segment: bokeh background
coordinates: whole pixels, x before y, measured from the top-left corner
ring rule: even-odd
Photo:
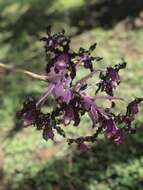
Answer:
[[[2,69],[0,71],[0,190],[102,190],[143,190],[143,107],[134,124],[138,129],[137,134],[130,136],[123,145],[117,146],[106,142],[101,138],[97,144],[93,145],[90,151],[82,152],[78,150],[74,147],[70,147],[57,137],[57,142],[47,142],[42,139],[41,133],[34,128],[22,129],[20,123],[16,120],[15,115],[16,111],[20,108],[25,96],[30,95],[38,97],[45,88],[45,83],[32,80],[20,74],[6,71]],[[43,73],[46,62],[44,53],[43,44],[39,41],[40,37],[44,35],[46,26],[51,24],[55,32],[63,28],[72,39],[72,45],[73,49],[77,49],[82,46],[87,49],[95,40],[98,44],[95,54],[104,57],[104,59],[99,66],[116,64],[121,62],[121,58],[124,58],[128,63],[126,71],[122,71],[122,83],[118,89],[117,94],[124,97],[129,101],[134,97],[143,96],[143,0],[0,0],[0,62],[29,70],[38,73]],[[74,132],[82,134],[87,133],[90,128],[90,123],[86,117],[81,127],[77,128],[71,127],[67,133],[73,134]],[[122,110],[122,105],[117,106]],[[49,98],[49,109],[51,105]]]

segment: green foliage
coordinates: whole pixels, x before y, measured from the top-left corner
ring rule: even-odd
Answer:
[[[50,151],[50,145],[46,145],[50,143],[43,143],[37,135],[25,134],[23,133],[16,136],[16,138],[7,146],[6,151],[7,156],[6,161],[5,170],[7,173],[7,177],[12,184],[12,189],[52,189],[56,188],[56,186],[60,189],[66,190],[71,188],[76,189],[90,190],[95,189],[100,190],[109,189],[126,190],[142,189],[143,169],[142,144],[143,142],[141,138],[142,134],[140,136],[130,137],[126,143],[122,146],[118,146],[111,144],[106,144],[102,140],[98,142],[98,144],[93,146],[90,151],[82,152],[75,150],[72,151],[66,150],[66,153],[63,149],[56,151],[54,157],[49,159],[40,161],[35,157],[36,150],[43,148]],[[65,153],[62,157],[57,153],[62,151]],[[11,176],[16,176],[12,179]]]

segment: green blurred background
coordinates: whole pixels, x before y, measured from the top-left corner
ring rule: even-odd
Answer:
[[[101,138],[97,144],[93,145],[90,151],[82,152],[78,151],[75,147],[68,147],[58,136],[55,143],[50,142],[46,142],[41,138],[41,133],[34,128],[22,129],[20,124],[15,117],[15,113],[20,107],[26,95],[30,95],[39,96],[45,87],[45,83],[32,80],[27,77],[0,69],[0,190],[102,190],[143,190],[143,107],[134,124],[138,129],[138,134],[129,137],[123,145],[118,146],[106,142]],[[43,44],[39,41],[40,37],[44,35],[46,26],[51,24],[54,31],[58,31],[63,28],[67,31],[67,34],[71,36],[73,49],[77,49],[81,46],[88,48],[94,41],[99,44],[94,54],[104,57],[104,59],[99,66],[110,65],[120,63],[122,57],[128,62],[126,71],[122,71],[122,83],[118,89],[117,94],[124,97],[129,101],[134,97],[143,95],[143,0],[0,0],[0,61],[6,64],[10,64],[38,73],[43,73],[46,62],[44,53]],[[75,132],[80,134],[89,133],[90,123],[86,117],[82,124],[78,129],[74,127],[68,130],[69,135]],[[118,108],[122,109],[122,105],[118,105]]]

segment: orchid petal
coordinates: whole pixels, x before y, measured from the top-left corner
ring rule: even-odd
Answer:
[[[46,91],[40,98],[36,104],[36,107],[42,106],[44,104],[48,97],[50,93],[52,93],[53,90],[55,86],[54,84],[49,84],[49,85]]]

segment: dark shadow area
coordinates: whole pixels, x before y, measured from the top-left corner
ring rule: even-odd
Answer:
[[[87,1],[85,0],[85,2],[82,7],[71,10],[70,9],[69,15],[70,21],[70,25],[76,26],[78,29],[78,33],[81,33],[82,31],[94,28],[98,26],[107,29],[114,27],[118,22],[128,19],[134,27],[134,24],[133,19],[139,16],[140,12],[143,11],[143,1],[141,0],[95,0]]]
[[[85,0],[82,6],[72,7],[67,10],[63,11],[57,10],[51,12],[51,7],[55,4],[55,0],[39,0],[35,1],[30,1],[28,9],[15,20],[17,21],[8,23],[5,25],[0,27],[0,31],[11,31],[12,33],[10,37],[4,40],[5,42],[9,42],[12,40],[13,42],[21,36],[24,32],[29,35],[37,36],[40,31],[44,31],[47,25],[50,24],[56,26],[58,22],[62,26],[64,25],[73,26],[76,28],[77,33],[81,33],[82,31],[94,28],[98,26],[102,27],[106,29],[112,28],[114,26],[119,22],[128,18],[132,19],[138,16],[141,11],[143,11],[143,1],[141,0],[93,0],[89,1]],[[0,15],[1,22],[6,19]],[[21,9],[23,8],[23,4],[21,2]]]
[[[6,31],[10,31],[11,33],[10,37],[5,40],[4,42],[10,41],[8,40],[13,40],[13,41],[21,37],[22,34],[25,33],[30,36],[30,35],[34,35],[34,36],[38,35],[39,30],[40,31],[44,31],[47,26],[47,25],[52,24],[55,20],[60,19],[59,15],[57,15],[57,12],[51,12],[49,11],[55,1],[53,0],[39,0],[35,1],[27,1],[27,4],[23,2],[21,0],[20,4],[21,2],[19,9],[22,13],[25,5],[26,6],[27,5],[28,7],[24,13],[19,15],[15,20],[14,22],[10,22],[8,18],[2,17],[1,20],[6,22],[6,23],[3,27],[3,24],[0,28],[1,32]],[[7,8],[12,5],[10,3],[4,6],[6,7],[3,8]],[[19,2],[18,1],[12,2],[14,3],[18,2],[17,3],[19,6]]]
[[[138,169],[136,166],[137,172],[132,165],[133,165],[136,158],[139,163],[143,156],[143,148],[142,150],[143,140],[142,142],[143,131],[142,130],[138,136],[133,136],[129,137],[127,141],[123,145],[119,146],[114,145],[103,141],[99,141],[96,146],[92,146],[91,150],[82,152],[78,150],[76,150],[67,155],[63,158],[54,160],[46,163],[42,169],[34,176],[30,176],[30,174],[26,174],[24,180],[20,183],[19,189],[25,190],[29,190],[33,189],[38,190],[42,189],[43,190],[49,189],[56,190],[62,189],[63,190],[88,190],[90,185],[93,184],[93,187],[100,190],[111,189],[126,189],[133,190],[137,189],[140,190],[142,189],[143,181],[138,176]],[[124,167],[129,166],[126,168]]]
[[[39,41],[40,37],[40,32],[44,32],[46,31],[46,27],[51,24],[52,25],[56,26],[58,21],[59,23],[61,19],[61,18],[58,12],[59,11],[52,11],[51,8],[55,2],[55,0],[40,0],[32,1],[34,0],[28,1],[20,1],[14,0],[16,1],[8,2],[10,3],[2,2],[0,4],[0,8],[3,7],[3,8],[0,14],[1,23],[0,26],[0,31],[3,37],[0,40],[1,45],[8,45],[9,49],[7,53],[7,56],[2,60],[0,61],[9,62],[20,62],[22,66],[26,63],[29,64],[35,60],[39,59],[39,55],[43,56],[43,54],[41,55],[42,50],[38,49],[35,44]],[[9,19],[9,15],[5,16],[3,16],[3,12],[6,10],[11,8],[11,6],[17,6],[15,5],[19,6],[18,14],[16,14],[16,9],[15,11]],[[9,33],[6,36],[5,33]]]

